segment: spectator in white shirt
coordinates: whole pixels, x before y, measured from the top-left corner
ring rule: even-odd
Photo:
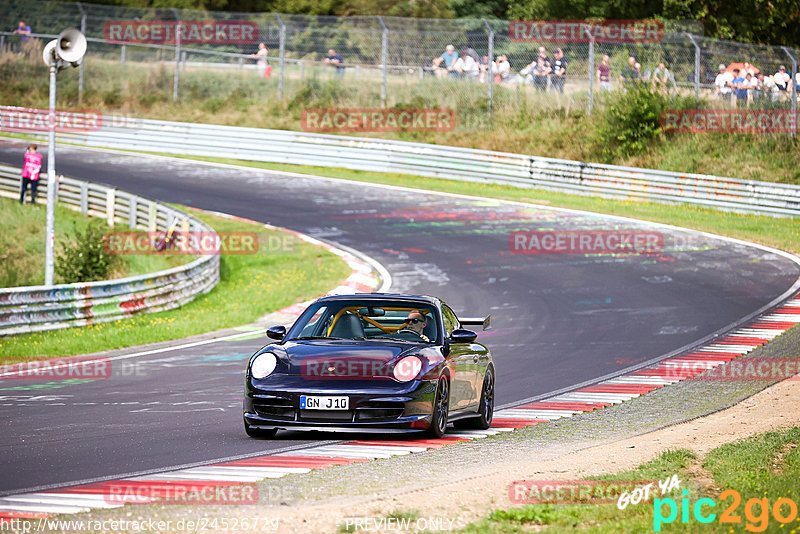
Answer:
[[[719,64],[719,72],[714,82],[717,96],[724,101],[730,102],[732,92],[732,88],[729,84],[733,81],[733,77],[731,73],[725,71],[725,64]]]
[[[492,75],[501,77],[499,78],[500,83],[508,83],[511,79],[511,71],[510,64],[506,55],[502,54],[496,57],[496,61],[492,65]]]
[[[477,80],[479,76],[480,70],[478,62],[469,54],[467,49],[465,48],[461,50],[460,55],[453,66],[453,70],[461,75],[461,77],[470,80]]]
[[[781,65],[778,72],[773,76],[773,78],[779,90],[784,91],[789,87],[789,83],[791,79],[790,75],[786,71],[786,67],[783,65]]]

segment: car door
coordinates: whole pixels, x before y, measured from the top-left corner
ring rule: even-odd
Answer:
[[[461,410],[469,408],[478,402],[474,391],[477,365],[474,361],[474,355],[470,344],[458,343],[450,343],[447,358],[451,365],[452,374],[451,379],[451,394],[450,405],[452,410]],[[442,311],[445,333],[448,338],[454,329],[459,327],[456,315],[448,306],[443,304]]]

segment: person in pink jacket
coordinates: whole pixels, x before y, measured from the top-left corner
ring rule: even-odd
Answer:
[[[35,204],[37,190],[39,182],[40,171],[42,165],[43,155],[37,152],[37,145],[33,144],[28,147],[25,154],[22,172],[22,180],[20,196],[20,203],[24,204],[25,195],[29,185],[31,188],[31,203]]]

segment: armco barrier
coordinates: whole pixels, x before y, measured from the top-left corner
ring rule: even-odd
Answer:
[[[106,116],[99,130],[87,133],[59,133],[60,140],[83,145],[175,154],[224,157],[245,160],[346,168],[365,171],[399,173],[466,181],[488,182],[584,195],[599,195],[607,198],[690,204],[737,212],[767,214],[775,216],[800,216],[800,186],[789,185],[695,174],[686,174],[455,147],[387,140],[287,131],[114,117]]]
[[[139,313],[149,313],[176,308],[213,289],[219,279],[219,255],[205,255],[185,265],[162,271],[114,280],[56,285],[52,287],[32,286],[0,289],[0,336],[14,334],[64,328],[117,320]],[[57,195],[58,202],[89,216],[102,217],[110,224],[123,224],[134,230],[165,231],[177,219],[177,230],[213,232],[211,228],[192,216],[170,207],[129,193],[101,185],[59,176]],[[12,167],[0,166],[0,196],[19,198],[21,170]],[[43,173],[40,186],[40,203],[46,195],[47,177]]]

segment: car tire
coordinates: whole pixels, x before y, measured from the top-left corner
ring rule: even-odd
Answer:
[[[494,370],[490,366],[485,373],[481,394],[479,411],[477,417],[455,421],[454,426],[461,429],[478,429],[485,430],[490,427],[493,419],[495,392]]]
[[[442,438],[446,431],[449,408],[449,383],[445,376],[441,376],[438,381],[435,393],[432,414],[431,424],[428,430],[428,434],[434,438]]]
[[[277,433],[277,428],[268,429],[256,428],[251,426],[244,420],[244,425],[245,431],[248,436],[252,438],[259,438],[263,439],[274,438]]]

